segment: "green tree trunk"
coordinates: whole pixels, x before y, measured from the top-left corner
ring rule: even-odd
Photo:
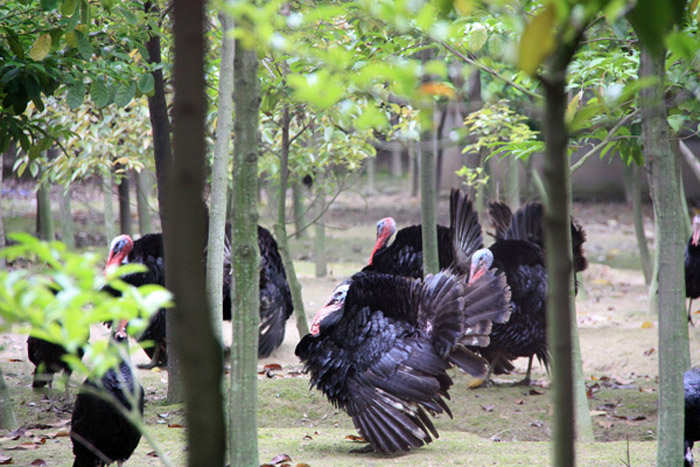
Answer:
[[[298,182],[292,183],[293,205],[294,219],[295,235],[298,237],[302,237],[307,236],[307,230],[302,230],[305,223],[305,217],[304,198],[303,187]]]
[[[410,165],[411,190],[410,192],[412,197],[418,196],[420,185],[420,160],[420,156],[419,152],[416,147],[416,144],[409,142],[407,146],[408,150]]]
[[[295,315],[297,323],[297,328],[300,338],[308,334],[309,330],[301,292],[301,286],[298,280],[289,247],[286,229],[286,205],[285,201],[287,188],[289,149],[290,143],[289,130],[290,122],[288,106],[285,106],[283,113],[282,130],[282,146],[280,156],[280,175],[278,201],[278,211],[277,221],[275,225],[275,234],[290,288]]]
[[[188,2],[173,2],[175,59],[174,64],[175,93],[173,109],[174,123],[173,141],[174,155],[165,190],[170,199],[165,202],[171,207],[177,202],[177,209],[166,209],[163,223],[167,285],[174,295],[176,306],[170,310],[169,342],[175,343],[185,401],[188,466],[224,466],[226,446],[224,407],[221,389],[223,373],[222,349],[212,330],[210,312],[207,301],[203,254],[205,247],[207,216],[202,196],[204,186],[206,105],[204,71],[205,48],[204,33],[205,10],[203,1],[192,0]]]
[[[0,366],[0,429],[5,430],[14,430],[18,428],[18,424],[14,412],[10,395],[3,376],[2,368]],[[0,154],[0,164],[2,159]]]
[[[236,206],[233,225],[233,254],[235,258],[233,273],[233,336],[231,354],[230,420],[230,464],[239,467],[258,467],[257,418],[257,360],[259,313],[259,275],[260,261],[257,243],[257,224],[258,220],[257,201],[258,184],[257,165],[259,150],[258,124],[260,99],[260,87],[257,75],[258,59],[256,49],[246,49],[236,40],[234,70],[235,75],[234,94],[235,113],[234,128],[235,137],[234,154],[234,205]]]
[[[505,166],[506,194],[506,201],[509,207],[514,211],[520,208],[520,194],[519,171],[520,160],[515,157],[509,157],[502,161],[502,166]]]
[[[50,183],[48,180],[44,180],[39,186],[37,193],[37,214],[38,236],[43,240],[51,241],[55,239],[55,233],[51,207],[50,190]],[[42,171],[40,168],[38,175],[39,179],[41,178]]]
[[[118,183],[119,216],[120,218],[120,233],[133,236],[133,232],[131,216],[130,199],[130,185],[128,173],[124,173]]]
[[[61,190],[59,200],[60,232],[62,241],[70,251],[75,249],[74,231],[71,209],[71,190],[69,186],[68,188]]]
[[[641,171],[639,166],[635,165],[626,166],[625,164],[624,169],[626,184],[628,202],[632,208],[635,233],[637,243],[640,256],[640,261],[645,280],[645,285],[650,286],[652,275],[652,266],[650,254],[644,228],[642,206],[641,183]]]
[[[5,237],[4,224],[2,216],[2,212],[0,209],[0,250],[6,246]],[[0,153],[0,201],[2,198],[2,192],[3,170],[3,158],[4,154]],[[0,269],[4,269],[6,265],[6,261],[4,257],[0,257]]]
[[[428,144],[420,144],[418,153],[420,158],[421,174],[421,208],[423,264],[424,275],[437,273],[439,269],[437,238],[436,211],[435,180],[435,167],[434,154],[431,150],[423,151],[421,147]],[[421,143],[429,143],[431,133],[424,132]]]
[[[366,158],[365,163],[366,170],[367,176],[367,191],[371,194],[376,192],[376,156]]]
[[[115,223],[115,218],[112,187],[112,176],[110,172],[105,172],[102,178],[103,200],[105,233],[108,243],[116,236]]]
[[[151,193],[152,181],[152,175],[143,168],[141,171],[136,173],[137,196],[138,221],[140,234],[143,235],[152,231],[151,209],[149,203],[149,194]]]
[[[228,183],[227,171],[231,141],[233,106],[232,96],[233,92],[233,65],[235,44],[231,33],[233,29],[233,19],[228,15],[220,12],[219,17],[222,27],[222,38],[218,96],[217,100],[218,114],[213,160],[211,170],[211,184],[206,271],[207,283],[207,293],[211,312],[212,324],[216,338],[223,347],[222,319],[223,285],[223,265]]]
[[[658,266],[659,354],[659,412],[658,431],[657,464],[661,466],[683,465],[684,404],[683,373],[690,365],[687,320],[685,311],[684,248],[686,240],[683,225],[686,213],[682,212],[677,173],[679,160],[671,148],[665,106],[663,100],[665,76],[665,48],[656,54],[642,45],[639,78],[645,81],[652,79],[651,84],[640,89],[640,106],[642,110],[642,132],[645,159],[650,168],[650,183],[658,231],[657,242],[659,246]]]
[[[320,168],[315,179],[316,195],[316,221],[314,225],[314,245],[315,277],[325,277],[327,274],[327,261],[325,235],[324,213],[326,208],[325,203],[325,175]]]

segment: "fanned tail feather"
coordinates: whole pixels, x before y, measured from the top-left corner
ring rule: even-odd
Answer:
[[[461,273],[466,273],[469,268],[469,260],[473,253],[483,246],[483,240],[481,226],[479,222],[478,215],[474,209],[467,195],[460,190],[452,189],[450,197],[450,229],[452,234],[452,238],[454,254],[454,262],[453,266]]]

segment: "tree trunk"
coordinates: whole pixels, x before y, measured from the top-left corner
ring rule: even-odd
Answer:
[[[403,175],[402,164],[402,152],[396,149],[392,149],[390,153],[390,173],[393,178],[399,178]]]
[[[366,171],[367,175],[367,191],[371,194],[376,193],[376,156],[375,156],[365,158]]]
[[[627,201],[632,207],[635,234],[640,256],[640,261],[645,280],[647,287],[651,283],[652,271],[652,264],[646,236],[644,229],[641,190],[641,177],[639,165],[624,165],[625,184]]]
[[[211,191],[210,198],[206,271],[207,285],[207,292],[213,327],[215,336],[223,348],[222,315],[223,292],[223,267],[228,181],[227,172],[231,139],[233,109],[233,66],[235,43],[231,33],[233,28],[233,19],[227,14],[219,13],[219,18],[222,25],[222,39],[218,97],[217,99],[218,115],[213,160],[211,170]]]
[[[573,260],[571,246],[570,211],[571,188],[570,183],[569,160],[567,152],[568,136],[565,120],[566,101],[565,84],[566,70],[579,40],[570,43],[560,44],[547,71],[544,84],[545,106],[543,129],[546,146],[546,155],[544,163],[544,183],[548,196],[544,204],[544,228],[548,282],[547,310],[548,344],[552,357],[552,387],[553,410],[552,425],[553,453],[552,466],[575,466],[574,435],[575,409],[572,334],[572,328],[575,323],[573,312]]]
[[[520,194],[519,171],[519,167],[520,163],[518,158],[512,156],[502,160],[502,167],[505,166],[506,194],[506,199],[508,206],[515,212],[520,206]]]
[[[16,420],[10,395],[2,373],[2,369],[0,366],[0,429],[5,430],[14,430],[18,428],[18,424]],[[0,154],[0,163],[2,158]]]
[[[0,209],[0,250],[4,248],[6,245],[5,237],[4,224],[2,216],[2,212]],[[0,153],[0,201],[2,198],[2,192],[3,170],[4,167],[3,162],[3,158],[4,154]],[[0,269],[4,269],[6,265],[6,261],[4,257],[0,257]]]
[[[156,172],[159,213],[163,230],[164,240],[167,235],[164,224],[167,210],[168,194],[165,188],[168,182],[170,166],[172,162],[172,152],[170,140],[171,127],[165,95],[164,82],[161,64],[161,46],[160,31],[153,31],[148,24],[149,39],[146,43],[148,54],[148,63],[155,66],[152,75],[154,79],[154,93],[148,97],[148,103],[154,146],[154,157]],[[183,401],[183,386],[179,368],[177,346],[171,333],[173,313],[168,310],[166,317],[168,360],[168,384],[167,399],[171,404]],[[159,14],[158,0],[147,0],[144,4],[144,9],[147,14]],[[166,285],[171,291],[170,282],[166,277]]]
[[[642,44],[639,78],[645,81],[653,79],[652,84],[640,89],[640,105],[642,112],[642,132],[645,159],[650,168],[650,182],[658,233],[656,241],[659,246],[658,265],[659,359],[659,384],[657,465],[683,465],[684,403],[683,373],[690,366],[687,319],[685,311],[684,256],[685,237],[683,227],[685,213],[681,211],[681,202],[677,175],[678,159],[671,147],[669,139],[669,130],[663,98],[665,77],[665,47],[656,55]]]
[[[115,223],[115,218],[112,187],[112,175],[108,172],[104,172],[102,179],[103,197],[105,234],[109,243],[116,236]]]
[[[257,362],[259,311],[259,277],[260,261],[257,243],[257,195],[258,187],[257,166],[259,150],[258,122],[260,99],[260,87],[257,75],[258,59],[256,49],[245,49],[237,39],[235,49],[234,71],[235,75],[234,95],[235,111],[234,130],[235,134],[234,159],[235,211],[233,237],[233,254],[236,259],[233,270],[233,328],[230,400],[230,464],[242,467],[258,467],[257,420]]]
[[[410,164],[411,192],[411,196],[414,197],[418,196],[419,191],[420,187],[420,168],[420,153],[415,143],[409,142],[407,147],[408,149]]]
[[[69,250],[74,250],[75,246],[73,222],[71,210],[71,190],[69,186],[68,188],[61,190],[59,200],[60,232],[62,241]]]
[[[300,338],[308,334],[309,330],[301,292],[301,287],[296,274],[288,243],[286,228],[286,205],[285,201],[286,197],[288,175],[289,141],[289,126],[290,122],[288,106],[285,106],[283,113],[282,130],[282,146],[280,156],[280,178],[279,185],[277,222],[275,225],[275,234],[290,288],[298,330]]]
[[[436,103],[434,107],[436,111],[440,111],[440,118],[437,127],[435,138],[436,168],[436,185],[435,187],[436,197],[439,197],[441,188],[444,153],[444,146],[441,142],[443,135],[449,108],[449,104],[446,105],[440,110]]]
[[[130,199],[130,195],[129,191],[130,187],[128,172],[123,174],[118,183],[118,197],[119,203],[120,225],[120,230],[122,234],[127,234],[133,237],[133,232],[131,218]]]
[[[175,52],[174,73],[175,91],[173,112],[175,128],[173,146],[175,153],[164,190],[170,198],[166,203],[171,206],[177,203],[177,209],[166,209],[163,223],[167,285],[174,295],[176,306],[170,312],[169,342],[174,343],[182,378],[186,414],[188,466],[223,466],[225,455],[225,425],[223,397],[221,392],[223,372],[222,349],[212,330],[210,312],[207,301],[203,255],[205,244],[207,216],[203,200],[205,153],[205,120],[206,108],[204,70],[204,2],[192,0],[188,2],[173,2]]]
[[[305,219],[304,196],[302,186],[298,182],[292,183],[293,204],[294,220],[295,234],[299,237],[307,236],[307,231],[302,229],[305,224]]]
[[[327,274],[327,261],[325,235],[324,213],[325,207],[325,192],[324,181],[325,175],[322,171],[320,168],[316,178],[316,215],[317,219],[314,225],[314,245],[315,277],[325,277]]]
[[[143,168],[141,171],[136,173],[137,195],[137,204],[139,229],[141,236],[152,231],[151,209],[149,203],[149,194],[151,193],[152,181],[152,175]]]
[[[42,240],[51,241],[55,239],[55,234],[54,225],[52,217],[50,193],[50,183],[48,180],[44,180],[39,186],[37,193],[37,231],[38,235]],[[42,171],[40,168],[38,175],[39,178],[41,178]]]
[[[435,181],[435,167],[434,154],[431,150],[426,151],[422,151],[422,145],[418,145],[419,149],[418,154],[420,158],[421,174],[421,204],[422,238],[423,262],[424,275],[431,274],[436,274],[439,270],[439,265],[437,239],[436,210]],[[422,142],[427,142],[433,133],[423,132]]]

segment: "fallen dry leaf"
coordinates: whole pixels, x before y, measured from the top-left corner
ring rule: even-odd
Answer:
[[[545,394],[541,391],[533,388],[529,390],[529,395],[540,395]]]
[[[611,428],[614,422],[606,420],[600,420],[602,421],[598,421],[598,423],[601,427],[606,428]]]
[[[310,467],[309,464],[303,463],[299,463],[294,467]]]
[[[292,459],[286,454],[281,454],[274,457],[271,462],[274,464],[279,464],[285,462],[291,462]]]
[[[7,465],[12,463],[12,456],[10,456],[3,454],[0,453],[0,465]]]
[[[260,467],[277,467],[272,464],[261,464]]]
[[[184,428],[183,425],[175,423],[171,424],[168,424],[168,427],[171,428]]]
[[[304,440],[313,440],[313,439],[310,435],[307,434],[301,438]]]
[[[492,412],[494,408],[494,406],[492,405],[482,405],[481,408],[487,412]]]
[[[367,441],[363,438],[359,436],[355,435],[347,435],[345,438],[345,439],[360,443],[366,443]]]
[[[641,328],[644,329],[649,329],[654,327],[654,325],[652,322],[648,321],[644,321],[643,323],[642,321]]]
[[[23,443],[21,444],[13,447],[9,447],[5,449],[9,451],[16,450],[33,450],[38,449],[39,445],[31,443]]]
[[[520,399],[515,399],[514,403],[517,405],[522,405],[524,404],[524,400]]]
[[[272,364],[264,365],[263,370],[270,371],[278,371],[282,370],[282,366],[276,363],[274,363]]]
[[[66,428],[68,427],[62,429],[55,432],[47,433],[47,437],[51,439],[53,439],[59,437],[66,437],[70,436],[70,428]]]
[[[645,356],[650,356],[655,353],[656,350],[655,347],[651,347],[642,354]]]
[[[41,459],[36,459],[29,465],[36,466],[46,466],[47,464],[47,462],[45,460]]]
[[[604,416],[608,413],[606,411],[602,410],[590,410],[589,413],[591,417],[600,416]]]
[[[158,454],[154,451],[150,451],[152,452],[147,453],[147,457],[157,458],[158,456]]]

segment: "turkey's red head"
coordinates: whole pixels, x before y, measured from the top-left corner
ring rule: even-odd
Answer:
[[[129,235],[124,234],[114,238],[111,244],[108,259],[105,268],[105,274],[109,268],[118,266],[126,262],[127,257],[133,248],[133,241]]]
[[[377,224],[377,231],[375,245],[369,260],[369,264],[371,265],[373,261],[375,253],[380,249],[386,245],[389,240],[396,230],[396,224],[394,219],[390,217],[385,218],[380,220]]]
[[[472,255],[469,279],[468,284],[470,286],[486,273],[485,272],[491,267],[493,260],[493,253],[487,247],[482,249],[478,250]]]
[[[698,246],[700,238],[700,215],[695,215],[693,219],[693,226],[692,243],[694,246]]]
[[[314,318],[310,331],[312,335],[318,335],[320,332],[320,328],[322,321],[330,315],[341,310],[343,308],[348,290],[351,284],[347,281],[337,286],[328,302],[319,310]]]

